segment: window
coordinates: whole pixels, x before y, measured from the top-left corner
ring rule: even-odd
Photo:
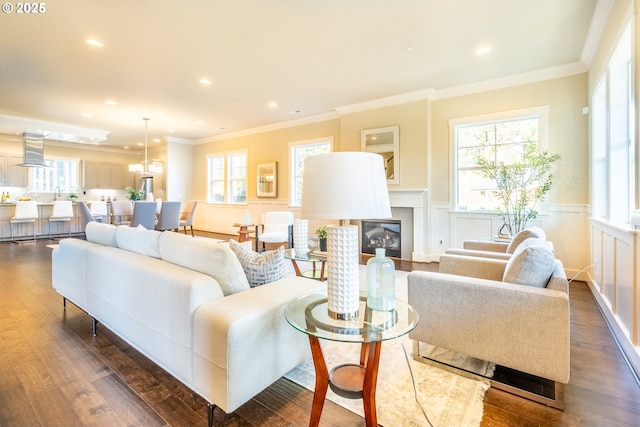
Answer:
[[[491,191],[495,184],[484,178],[477,160],[482,158],[494,161],[500,161],[508,164],[521,158],[525,144],[534,143],[544,150],[546,146],[546,131],[548,108],[541,107],[532,109],[520,110],[493,115],[452,120],[450,124],[452,135],[454,151],[454,188],[455,194],[452,199],[456,201],[456,209],[465,210],[494,210],[500,204],[493,196]]]
[[[304,159],[314,155],[327,153],[331,152],[332,146],[333,138],[325,138],[316,140],[299,142],[290,144],[290,169],[291,173],[290,186],[290,205],[298,207],[301,206],[302,192],[302,186],[304,167]]]
[[[47,167],[29,168],[32,175],[30,182],[31,186],[30,191],[38,193],[56,192],[67,193],[75,192],[78,187],[78,175],[79,161],[71,159],[45,159],[44,161]]]
[[[247,165],[247,156],[245,152],[235,153],[220,154],[207,157],[208,194],[207,201],[210,203],[222,203],[239,204],[246,203]]]
[[[631,35],[627,29],[614,53],[605,73],[595,91],[592,100],[592,136],[591,140],[592,184],[592,216],[615,223],[628,223],[633,205],[635,187],[633,178],[635,168],[632,136],[634,131],[631,62]]]

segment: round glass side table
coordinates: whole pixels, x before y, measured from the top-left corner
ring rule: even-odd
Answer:
[[[357,319],[347,321],[333,319],[328,314],[326,293],[322,292],[302,296],[290,302],[285,309],[285,317],[294,328],[308,335],[313,357],[316,379],[312,410],[309,426],[313,427],[318,426],[324,403],[327,390],[329,385],[335,393],[347,398],[362,398],[363,402],[366,426],[377,427],[377,417],[375,399],[376,386],[381,347],[383,341],[402,336],[414,329],[418,322],[418,315],[408,303],[396,299],[395,309],[390,311],[379,311],[368,308],[366,304],[366,294],[361,294],[359,315]],[[352,363],[337,366],[328,371],[319,341],[320,339],[361,344],[360,359],[358,364]]]

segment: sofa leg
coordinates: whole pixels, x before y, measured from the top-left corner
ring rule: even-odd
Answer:
[[[208,417],[207,415],[208,423],[208,427],[214,427],[214,411],[216,406],[213,404],[208,404],[207,413],[208,411]]]
[[[66,306],[67,300],[64,296],[63,298],[63,309],[66,309]]]
[[[94,338],[97,334],[97,328],[98,320],[96,318],[92,317],[92,331]]]

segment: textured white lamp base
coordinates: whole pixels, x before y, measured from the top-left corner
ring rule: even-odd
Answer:
[[[330,225],[327,229],[327,260],[328,276],[327,280],[328,296],[328,311],[331,318],[342,320],[349,320],[357,318],[359,310],[359,268],[358,227],[353,225],[342,226]]]
[[[295,219],[293,227],[293,237],[294,247],[297,253],[305,254],[309,251],[308,244],[308,220],[302,219]]]

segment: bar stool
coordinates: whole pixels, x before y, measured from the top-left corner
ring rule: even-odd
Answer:
[[[73,214],[73,206],[71,201],[59,201],[54,201],[52,214],[49,218],[49,238],[52,239],[52,223],[60,224],[66,222],[70,225],[69,226],[68,236],[71,237],[71,219],[74,215]]]
[[[20,243],[14,237],[14,224],[24,224],[31,223],[33,228],[32,241],[36,242],[35,227],[35,222],[38,218],[37,201],[18,201],[16,204],[14,216],[10,218],[11,238],[11,242]]]
[[[106,201],[90,201],[90,210],[91,214],[95,221],[99,222],[103,222],[104,218],[108,216],[107,203]]]

